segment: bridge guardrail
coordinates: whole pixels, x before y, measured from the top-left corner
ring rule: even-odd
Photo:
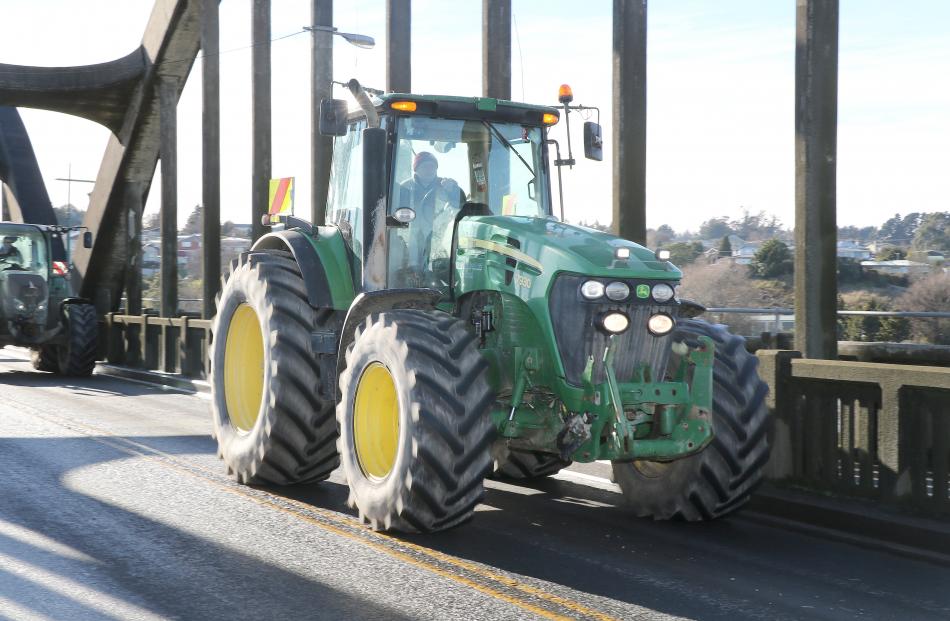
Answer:
[[[185,316],[171,318],[152,315],[128,315],[116,313],[109,313],[104,316],[103,340],[101,350],[109,363],[135,368],[181,374],[184,378],[207,379],[210,370],[209,347],[211,339],[211,320]]]
[[[771,459],[765,470],[768,479],[800,485],[811,489],[867,497],[891,503],[908,504],[927,513],[950,514],[950,482],[947,475],[950,462],[950,368],[828,360],[801,359],[799,351],[759,350],[760,375],[770,386],[769,404],[775,413]]]

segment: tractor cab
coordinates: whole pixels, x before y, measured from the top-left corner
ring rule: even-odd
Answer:
[[[37,335],[46,327],[48,311],[49,281],[51,277],[48,241],[42,230],[31,225],[0,223],[0,291],[2,326],[0,332],[28,337]]]
[[[359,264],[357,289],[429,288],[451,296],[451,258],[458,220],[465,216],[520,216],[550,219],[552,211],[548,153],[547,128],[559,120],[557,109],[484,99],[388,94],[375,100],[372,111],[342,114],[346,103],[332,100],[324,104],[322,132],[336,136],[326,222],[341,229]],[[371,177],[378,180],[370,190],[377,194],[365,201],[363,182]],[[375,133],[382,139],[376,144],[363,137]],[[378,175],[368,175],[365,167],[376,168]]]

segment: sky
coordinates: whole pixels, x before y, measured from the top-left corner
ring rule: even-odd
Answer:
[[[710,217],[738,218],[744,210],[774,214],[788,227],[794,223],[794,94],[795,0],[653,0],[649,3],[647,67],[647,223],[651,228],[667,223],[677,230],[693,230]],[[950,211],[950,80],[950,37],[950,3],[943,0],[840,0],[837,209],[839,225],[879,225],[895,213]],[[611,0],[512,0],[512,99],[555,105],[560,83],[572,85],[576,103],[600,107],[605,139],[604,162],[583,160],[564,176],[567,220],[607,222],[611,219]],[[153,3],[149,0],[44,0],[40,2],[0,0],[0,62],[43,66],[76,65],[106,61],[123,56],[138,46]],[[285,37],[272,43],[273,177],[296,177],[296,213],[309,214],[309,35],[300,31],[310,18],[310,0],[273,0],[272,38]],[[412,0],[412,90],[420,94],[481,95],[481,0]],[[250,0],[221,1],[222,220],[250,222],[251,142],[251,67]],[[82,118],[21,108],[53,205],[65,204],[69,187],[56,177],[95,179],[109,135],[108,130]],[[366,86],[385,87],[385,0],[336,1],[334,23],[341,30],[374,36],[376,49],[358,49],[335,37],[334,75],[340,82],[356,76]],[[179,218],[181,225],[201,198],[201,61],[197,61],[179,102]],[[72,203],[85,208],[88,184],[72,184]],[[146,213],[160,209],[158,176],[146,205]],[[573,144],[582,145],[580,120],[572,114]],[[563,121],[551,133],[563,144]],[[338,86],[336,97],[349,97]]]

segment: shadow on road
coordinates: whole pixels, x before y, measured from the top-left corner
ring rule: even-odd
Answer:
[[[312,618],[316,613],[327,618],[400,618],[395,612],[228,547],[69,489],[63,482],[65,475],[75,469],[129,457],[88,437],[74,438],[0,438],[0,466],[5,474],[0,479],[0,597],[26,610],[49,614],[57,618],[101,618],[113,600],[118,601],[107,614],[123,617],[123,607],[147,611],[168,618],[234,619]],[[154,437],[128,439],[168,451],[192,452],[198,443],[208,445],[207,437],[163,438],[162,447],[156,446]],[[63,552],[43,538],[74,550]],[[83,590],[94,593],[91,599],[83,598]],[[209,521],[214,519],[214,511],[206,509]]]
[[[48,388],[63,388],[71,390],[75,393],[135,397],[149,395],[188,394],[172,388],[122,380],[102,375],[96,375],[86,378],[75,378],[39,371],[9,370],[5,372],[0,369],[0,386],[7,385],[23,387]],[[0,362],[24,362],[20,359],[6,360],[0,358]]]

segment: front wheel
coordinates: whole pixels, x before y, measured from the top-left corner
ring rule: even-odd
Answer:
[[[732,512],[745,503],[761,479],[761,471],[770,456],[767,435],[770,419],[764,400],[768,390],[767,386],[757,375],[757,358],[746,351],[744,338],[729,333],[724,326],[691,319],[680,319],[673,337],[674,342],[685,342],[692,347],[698,346],[698,336],[708,336],[714,341],[716,349],[713,371],[713,394],[712,421],[714,436],[710,444],[697,454],[670,462],[638,461],[613,464],[613,476],[637,515],[657,519],[683,519],[691,521],[717,518]]]
[[[494,399],[484,374],[488,365],[475,346],[475,338],[459,320],[440,311],[394,310],[370,317],[346,353],[346,368],[340,378],[340,401],[337,408],[342,464],[350,490],[349,504],[358,508],[361,517],[378,530],[394,529],[406,532],[430,532],[450,528],[468,520],[483,496],[483,480],[491,468],[490,447],[494,436],[488,409]]]

